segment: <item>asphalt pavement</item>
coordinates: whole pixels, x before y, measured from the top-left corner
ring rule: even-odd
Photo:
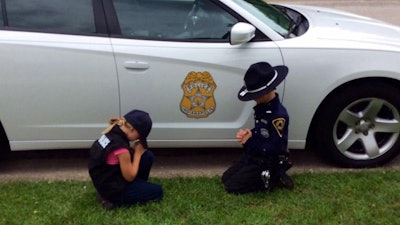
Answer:
[[[0,161],[0,182],[12,180],[89,180],[87,165],[89,155],[87,149],[73,150],[35,151],[13,152],[7,160]],[[155,156],[155,160],[151,174],[152,177],[160,177],[164,178],[175,177],[188,177],[201,176],[206,177],[221,176],[224,171],[240,156],[242,149],[237,148],[233,149],[194,149],[153,149]],[[289,170],[289,174],[304,173],[326,172],[357,171],[360,169],[348,169],[338,167],[324,160],[314,151],[298,150],[291,150],[291,160],[294,166]],[[392,170],[400,170],[400,156],[389,163],[377,169]]]

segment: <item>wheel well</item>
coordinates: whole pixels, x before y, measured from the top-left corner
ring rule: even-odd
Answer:
[[[0,158],[1,158],[7,154],[10,150],[9,140],[8,139],[4,128],[0,120]]]
[[[330,100],[334,94],[339,92],[351,86],[358,86],[367,83],[373,84],[380,83],[394,86],[395,87],[399,90],[400,90],[400,81],[395,79],[387,78],[373,77],[375,78],[364,78],[351,81],[350,81],[339,86],[329,93],[324,99],[318,107],[315,113],[311,122],[311,124],[308,131],[306,141],[306,148],[312,148],[316,147],[316,141],[314,137],[316,136],[316,129],[318,124],[317,123],[319,119],[322,115],[321,112],[324,107],[328,104],[329,104]]]

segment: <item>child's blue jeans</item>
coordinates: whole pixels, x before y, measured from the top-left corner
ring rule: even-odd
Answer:
[[[135,204],[144,204],[151,201],[158,201],[162,199],[163,195],[163,191],[160,185],[148,182],[149,175],[154,159],[154,155],[152,151],[148,150],[143,153],[140,161],[139,168],[137,176],[134,181],[129,184],[126,189],[122,196],[122,205],[128,206]]]

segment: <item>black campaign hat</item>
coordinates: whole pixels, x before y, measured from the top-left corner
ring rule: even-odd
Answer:
[[[132,110],[124,116],[125,120],[129,123],[137,130],[140,135],[139,141],[141,142],[144,147],[144,148],[148,148],[147,141],[147,137],[149,134],[151,130],[152,126],[152,121],[148,113],[140,110]]]
[[[246,101],[253,100],[262,96],[273,90],[285,79],[288,72],[288,68],[284,65],[272,67],[269,63],[265,62],[257,62],[259,63],[252,64],[247,71],[244,77],[245,84],[238,93],[238,98],[242,101]]]

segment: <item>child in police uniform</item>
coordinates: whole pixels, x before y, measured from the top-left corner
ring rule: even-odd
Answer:
[[[289,117],[285,108],[281,103],[275,89],[285,78],[289,69],[285,66],[277,66],[273,67],[266,62],[259,62],[250,66],[245,75],[244,80],[245,84],[240,90],[238,94],[239,100],[244,101],[254,100],[256,103],[254,110],[255,128],[251,129],[242,129],[237,132],[236,137],[239,143],[243,144],[244,152],[238,161],[237,161],[222,174],[222,181],[226,191],[230,193],[239,194],[268,190],[272,190],[275,186],[281,186],[290,189],[294,186],[292,179],[285,172],[291,167],[291,163],[288,158],[288,148],[287,150]]]
[[[98,201],[107,209],[111,209],[120,206],[129,206],[140,203],[142,204],[147,202],[161,200],[163,196],[162,186],[148,182],[149,173],[153,163],[154,155],[148,148],[146,139],[152,127],[152,121],[148,113],[140,110],[132,110],[122,118],[114,118],[110,119],[110,126],[105,130],[100,138],[94,142],[90,150],[89,173],[94,186],[98,192],[97,197]],[[136,141],[132,149],[130,146],[130,141]]]

